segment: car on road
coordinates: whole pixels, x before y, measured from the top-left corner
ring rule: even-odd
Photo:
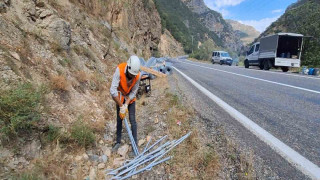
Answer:
[[[249,68],[249,66],[257,66],[261,69],[268,70],[272,67],[278,68],[279,66],[283,72],[287,72],[290,67],[300,67],[301,61],[301,57],[303,42],[303,34],[287,33],[277,33],[279,34],[271,35],[263,38],[262,37],[260,41],[253,44],[247,54],[246,58],[244,62],[245,68]]]
[[[233,62],[233,61],[228,52],[222,51],[213,51],[212,57],[212,61],[213,65],[215,63],[219,63],[220,65],[225,64],[231,66]]]

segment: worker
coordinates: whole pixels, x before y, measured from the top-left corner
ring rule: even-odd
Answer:
[[[140,61],[137,56],[133,55],[129,59],[126,63],[119,64],[114,74],[110,90],[111,96],[116,103],[117,119],[116,142],[112,149],[112,152],[116,152],[119,148],[121,144],[122,121],[125,117],[128,112],[129,114],[129,122],[130,120],[132,134],[135,141],[137,144],[137,125],[135,117],[135,106],[136,94],[138,90],[139,86],[140,78]]]

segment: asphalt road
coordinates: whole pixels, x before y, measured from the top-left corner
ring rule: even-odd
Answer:
[[[172,60],[173,66],[184,73],[205,88],[250,119],[284,143],[318,166],[320,166],[320,78],[311,78],[307,76],[303,76],[290,73],[272,72],[244,68],[232,66],[224,66],[192,62],[185,59]],[[289,171],[291,177],[296,177],[291,171],[281,165],[277,170],[279,174],[282,169],[288,172],[284,172],[280,177],[285,178]],[[265,161],[276,163],[284,160],[279,160],[279,156],[263,157]],[[256,149],[262,146],[255,146],[255,151],[265,151],[265,149]],[[212,106],[212,102],[207,101],[207,106]],[[245,127],[240,127],[241,131],[245,131]],[[269,149],[270,154],[277,153]],[[203,96],[200,91],[198,96]],[[300,175],[295,178],[304,177]],[[281,162],[285,165],[289,164]],[[247,141],[252,138],[248,138]]]

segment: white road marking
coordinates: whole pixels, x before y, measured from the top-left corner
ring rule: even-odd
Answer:
[[[263,79],[250,76],[240,74],[226,71],[214,68],[202,66],[200,65],[189,63],[180,61],[178,61],[186,64],[190,64],[191,65],[200,67],[214,70],[222,72],[231,74],[244,77],[257,80],[270,83],[292,88],[301,90],[314,93],[320,94],[320,91],[313,90],[300,87],[286,84],[272,81]]]
[[[255,69],[247,69],[245,70],[257,71],[265,73],[270,73],[282,75],[297,77],[302,78],[311,79],[320,80],[320,78],[316,77],[312,77],[308,76],[298,75],[287,73],[280,72],[266,71]],[[195,62],[185,59],[186,60],[190,62],[204,64],[204,65],[207,63]],[[240,67],[230,66],[233,68],[238,68]]]
[[[213,94],[202,86],[186,75],[175,67],[172,67],[190,82],[198,89],[222,108],[246,128],[261,140],[271,147],[275,151],[281,156],[298,169],[303,173],[311,178],[316,180],[320,180],[320,168],[316,165],[285,144],[278,139],[274,136],[265,130],[241,113],[235,109],[218,97]]]

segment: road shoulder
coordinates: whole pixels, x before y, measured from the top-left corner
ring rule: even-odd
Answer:
[[[210,139],[216,139],[220,136],[219,132],[223,132],[224,136],[226,136],[228,140],[233,143],[239,154],[246,154],[249,160],[252,164],[253,169],[256,178],[269,179],[277,179],[283,177],[290,177],[293,179],[306,178],[306,177],[289,164],[266,145],[245,129],[231,117],[214,103],[197,90],[189,83],[176,73],[170,80],[171,87],[175,87],[176,91],[184,97],[184,103],[194,107],[194,109],[203,127],[202,132]],[[224,150],[219,152],[223,157],[227,157]],[[219,145],[219,143],[214,145],[222,149],[223,143]],[[230,171],[229,169],[224,171]]]

